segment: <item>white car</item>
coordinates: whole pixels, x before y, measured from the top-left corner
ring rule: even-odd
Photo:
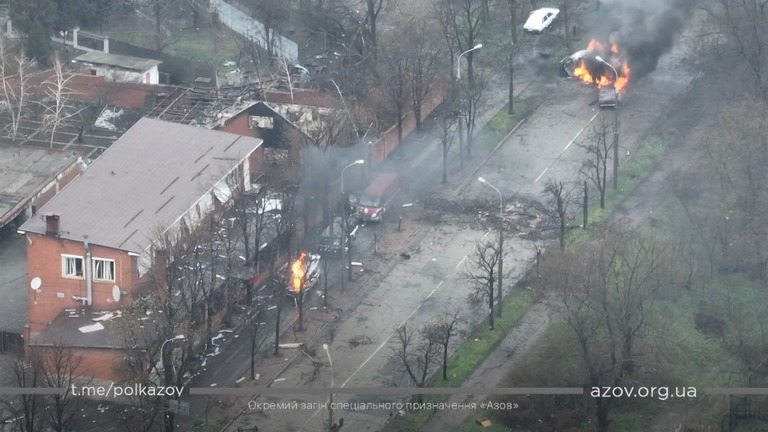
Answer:
[[[554,21],[560,12],[559,9],[553,8],[541,8],[531,12],[523,27],[525,31],[533,33],[540,33],[547,29]]]

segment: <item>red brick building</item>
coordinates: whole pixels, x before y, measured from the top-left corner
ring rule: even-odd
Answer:
[[[250,187],[251,177],[260,175],[263,164],[262,140],[154,119],[144,118],[129,130],[96,160],[76,179],[38,211],[38,216],[27,221],[19,230],[26,235],[30,288],[28,305],[29,321],[25,337],[27,346],[37,349],[58,345],[76,348],[83,356],[83,369],[96,379],[116,380],[117,363],[123,359],[119,344],[111,337],[109,325],[99,312],[121,310],[130,304],[133,295],[143,284],[143,279],[152,265],[153,243],[162,232],[182,226],[194,228],[197,222],[229,200],[232,194]]]

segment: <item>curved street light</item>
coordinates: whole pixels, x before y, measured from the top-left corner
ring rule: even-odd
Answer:
[[[615,79],[614,84],[618,81],[619,76],[617,71],[615,67],[606,61],[600,56],[595,56],[595,59],[604,64],[610,67],[613,71],[615,75]]]
[[[460,80],[461,76],[460,63],[462,55],[463,56],[468,53],[478,49],[482,48],[483,44],[477,44],[477,45],[470,49],[461,53],[458,57],[457,60],[457,75],[456,73],[457,80]]]
[[[356,165],[360,165],[365,163],[365,160],[361,159],[359,159],[348,165],[343,168],[341,174],[341,193],[343,196],[345,192],[344,183],[344,173],[346,169]]]
[[[499,250],[497,295],[498,301],[497,316],[501,316],[502,310],[502,290],[503,268],[503,231],[504,225],[503,202],[503,197],[499,189],[497,188],[482,177],[478,177],[479,182],[495,190],[499,197],[500,210],[499,229]]]

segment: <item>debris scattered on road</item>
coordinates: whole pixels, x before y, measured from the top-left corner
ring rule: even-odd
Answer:
[[[278,378],[273,381],[274,382],[281,382],[286,380],[286,378]]]
[[[403,252],[401,252],[400,255],[401,258],[406,259],[410,259],[411,257],[411,255],[407,253]]]
[[[255,374],[253,379],[256,380],[258,380],[260,377],[260,373],[256,373],[258,374]]]
[[[349,344],[351,348],[355,348],[361,345],[368,345],[372,343],[372,340],[367,336],[361,335],[363,336],[356,336],[352,338],[349,340]]]
[[[211,386],[209,387],[216,387],[217,385],[217,383],[213,383],[209,385]]]
[[[402,207],[409,207],[413,206],[413,203],[409,203],[407,204],[403,204]]]
[[[351,262],[351,265],[354,266],[361,266],[364,265],[360,262]]]
[[[317,307],[310,307],[309,310],[311,311],[316,310],[319,308]]]
[[[271,306],[270,305],[267,309],[268,311],[271,310],[275,309],[278,307],[275,305]]]
[[[298,348],[302,346],[304,344],[302,343],[287,343],[285,344],[278,344],[279,348]]]
[[[234,382],[238,384],[245,380],[245,377],[242,377],[238,379]]]

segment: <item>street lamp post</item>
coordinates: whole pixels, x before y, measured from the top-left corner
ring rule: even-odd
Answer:
[[[503,202],[503,198],[500,190],[491,184],[482,177],[478,177],[478,181],[487,186],[495,190],[499,196],[500,211],[499,226],[499,248],[498,271],[497,297],[498,299],[497,315],[499,318],[502,314],[502,290],[503,268],[503,231],[504,225]]]
[[[357,165],[361,165],[365,163],[365,160],[359,159],[344,167],[341,173],[341,185],[342,213],[342,243],[341,251],[342,255],[341,259],[342,273],[341,277],[342,289],[343,292],[344,268],[346,264],[348,271],[348,279],[352,281],[351,257],[347,250],[348,225],[349,211],[349,199],[344,186],[344,174],[347,168]],[[345,261],[345,253],[347,258]]]
[[[322,346],[326,354],[329,361],[331,372],[331,388],[334,388],[334,379],[333,364],[331,356],[329,351],[329,347],[327,344],[323,344]],[[334,426],[333,417],[333,393],[331,391],[329,401],[329,431],[333,430]]]
[[[483,44],[477,44],[477,45],[470,49],[463,52],[458,56],[457,61],[457,67],[456,80],[460,80],[461,76],[460,63],[461,57],[475,50],[482,48]]]
[[[178,340],[183,340],[186,336],[182,334],[180,334],[166,340],[161,344],[160,355],[161,361],[163,365],[164,379],[166,385],[171,385],[172,375],[172,369],[170,373],[166,365],[164,354],[164,348],[167,343]],[[174,424],[172,413],[168,410],[166,410],[166,431],[171,432],[175,429]],[[172,360],[171,365],[172,367]]]
[[[615,112],[614,123],[614,129],[613,148],[614,152],[613,171],[613,189],[617,191],[618,185],[618,157],[619,135],[618,128],[619,130],[619,106],[617,103]],[[610,67],[613,71],[615,75],[615,82],[617,82],[619,77],[616,68],[612,65],[599,56],[594,57],[600,62]]]

